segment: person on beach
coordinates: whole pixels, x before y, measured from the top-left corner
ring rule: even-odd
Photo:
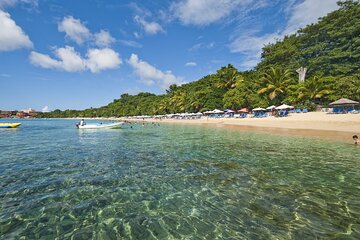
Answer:
[[[352,137],[355,145],[359,145],[358,144],[360,145],[360,141],[357,135],[355,135]]]
[[[81,119],[80,124],[80,126],[83,126],[87,124],[85,122],[84,119]]]

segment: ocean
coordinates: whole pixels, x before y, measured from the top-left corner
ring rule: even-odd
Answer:
[[[0,129],[0,239],[246,239],[314,239],[319,238],[342,239],[360,239],[360,148],[352,144],[350,135],[348,142],[250,132],[216,127],[179,124],[127,124],[121,129],[78,130],[75,126],[76,120],[19,119],[22,124],[18,129]]]

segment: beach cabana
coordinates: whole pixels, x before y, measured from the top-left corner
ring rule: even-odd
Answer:
[[[275,110],[276,106],[274,105],[270,106],[265,109],[269,112],[269,115],[275,115]]]
[[[236,112],[240,113],[239,117],[242,118],[246,118],[248,113],[249,113],[249,109],[247,108],[243,108],[239,110]]]
[[[223,117],[224,111],[218,109],[214,109],[212,112],[212,115],[211,116],[215,118]]]
[[[254,116],[252,117],[256,117],[258,118],[263,117],[267,117],[266,109],[259,107],[252,110],[254,112]]]
[[[342,98],[329,104],[332,108],[333,106],[333,113],[346,113],[355,109],[356,108],[354,107],[359,105],[359,102],[345,98]]]
[[[225,111],[224,109],[225,117],[230,118],[228,117],[233,117],[235,113],[236,112],[230,109],[226,109]]]
[[[278,110],[277,116],[282,117],[288,116],[288,112],[289,114],[288,110],[291,109],[292,109],[295,107],[285,104],[283,104],[279,106],[274,109]]]

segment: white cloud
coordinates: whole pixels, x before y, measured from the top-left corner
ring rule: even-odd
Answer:
[[[61,58],[61,68],[66,71],[69,72],[74,72],[81,71],[85,69],[85,63],[79,53],[75,51],[73,47],[66,46],[65,48],[59,48],[55,50],[56,55],[60,60]]]
[[[138,15],[134,17],[135,22],[137,22],[144,30],[147,34],[154,35],[160,32],[164,32],[163,28],[158,23],[154,22],[149,22],[144,19]]]
[[[243,67],[248,68],[254,67],[260,61],[262,48],[269,43],[273,43],[284,38],[285,35],[293,34],[299,29],[309,24],[317,22],[318,18],[325,16],[328,13],[338,8],[337,3],[336,5],[337,0],[329,0],[325,1],[321,0],[305,0],[295,5],[295,1],[290,1],[287,11],[290,16],[285,28],[277,32],[265,34],[260,36],[255,33],[257,32],[243,32],[239,34],[233,39],[229,46],[231,52],[237,52],[248,55],[248,56],[242,64]]]
[[[3,9],[9,6],[13,6],[15,5],[17,1],[15,0],[0,0],[0,9]]]
[[[24,32],[15,22],[11,17],[9,13],[0,10],[0,27],[1,31],[0,38],[0,51],[11,51],[22,48],[32,48],[33,44],[29,38]]]
[[[117,53],[113,50],[109,48],[106,48],[102,49],[89,49],[87,55],[86,65],[88,69],[90,69],[91,72],[96,73],[103,70],[108,69],[113,69],[118,67],[122,62],[120,58],[118,53]]]
[[[134,37],[138,39],[141,37],[141,34],[137,32],[133,32]]]
[[[184,65],[186,66],[191,67],[197,66],[197,63],[195,62],[188,62]]]
[[[100,47],[107,47],[111,45],[111,44],[115,42],[115,40],[108,31],[101,30],[99,33],[95,33],[94,36],[95,40],[95,44]]]
[[[38,0],[0,0],[0,9],[5,9],[7,7],[12,7],[19,3],[28,4],[33,7],[37,7],[38,5]]]
[[[85,70],[85,61],[81,58],[80,54],[75,51],[73,47],[66,46],[65,48],[57,48],[54,52],[55,55],[59,60],[52,59],[49,55],[39,53],[32,51],[30,55],[30,61],[33,65],[43,67],[43,68],[63,70],[69,72],[76,72]]]
[[[196,51],[200,49],[210,49],[214,47],[216,45],[214,44],[216,43],[212,42],[207,44],[205,43],[198,43],[192,46],[189,50],[190,51]]]
[[[339,7],[337,4],[338,0],[305,0],[301,3],[290,7],[290,11],[293,11],[287,25],[286,30],[285,28],[284,34],[289,34],[294,33],[300,28],[304,27],[309,24],[317,22],[319,18],[325,16],[326,14],[335,10]]]
[[[266,44],[274,42],[276,39],[280,39],[284,36],[283,35],[278,33],[267,34],[262,36],[257,36],[251,35],[254,33],[243,33],[242,35],[237,37],[232,43],[231,41],[230,48],[231,52],[238,52],[246,54],[250,54],[250,55],[254,53],[258,55],[261,54],[262,48]]]
[[[180,85],[185,83],[182,78],[174,76],[171,71],[166,71],[164,72],[160,70],[148,63],[142,60],[140,60],[136,54],[131,54],[131,56],[128,60],[128,62],[135,72],[139,77],[141,81],[142,82],[148,85],[154,85],[154,84],[162,88],[162,89],[166,89],[172,84],[176,84]]]
[[[33,50],[30,54],[29,59],[31,64],[44,68],[51,69],[59,69],[61,65],[61,62],[53,59],[48,55],[39,53],[34,51]]]
[[[207,25],[213,23],[222,19],[230,15],[234,11],[239,10],[239,8],[247,6],[254,1],[252,0],[195,0],[182,0],[172,4],[171,11],[183,24],[188,25]]]
[[[65,48],[59,48],[55,49],[54,54],[58,59],[53,59],[48,55],[32,51],[29,58],[31,63],[36,66],[49,69],[54,69],[69,72],[78,72],[87,70],[87,69],[94,73],[99,72],[103,70],[117,68],[122,62],[118,54],[113,50],[108,48],[100,49],[89,49],[87,53],[87,58],[82,58],[80,54],[75,51],[73,47],[66,46]]]
[[[134,41],[128,40],[119,40],[120,43],[124,45],[129,47],[142,48],[142,45],[139,43]]]
[[[86,42],[90,42],[91,44],[101,48],[109,47],[110,46],[117,41],[113,36],[111,36],[110,32],[102,29],[98,32],[93,34],[80,20],[75,18],[71,16],[66,16],[62,21],[58,23],[58,30],[61,32],[65,32],[66,38],[70,39],[74,41],[80,45]]]
[[[3,73],[1,75],[0,73],[0,77],[6,78],[10,78],[11,76],[11,75]]]
[[[44,106],[42,109],[42,112],[50,112],[49,107],[48,106]]]
[[[65,32],[67,37],[72,40],[76,42],[77,44],[81,44],[88,40],[91,36],[91,34],[88,28],[78,19],[73,18],[72,16],[64,17],[62,21],[58,23],[58,30],[61,32]]]

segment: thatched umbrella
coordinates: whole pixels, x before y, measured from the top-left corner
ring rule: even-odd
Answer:
[[[357,105],[360,103],[356,101],[354,101],[346,98],[342,98],[329,104],[331,106],[336,106],[334,107],[339,106],[341,107],[346,106],[352,106]]]

